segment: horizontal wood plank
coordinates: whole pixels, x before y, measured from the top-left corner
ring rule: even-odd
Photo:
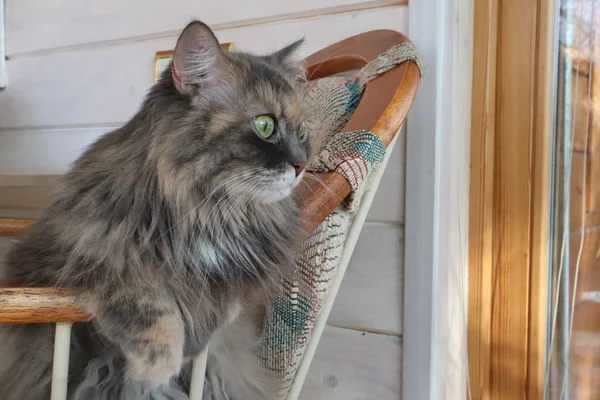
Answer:
[[[0,303],[1,307],[0,318],[0,324],[37,323],[66,322],[82,322],[91,320],[90,316],[76,305],[73,293],[69,290],[52,288],[10,288],[2,287],[0,290]]]
[[[400,337],[372,334],[331,327],[326,327],[314,358],[300,397],[303,400],[357,400],[361,399],[378,400],[395,400],[401,398],[401,369],[402,347]]]
[[[6,25],[7,53],[11,55],[89,43],[173,35],[179,31],[193,18],[198,18],[217,29],[326,14],[408,3],[401,0],[306,0],[299,2],[272,0],[248,1],[244,0],[210,1],[178,0],[153,0],[150,6],[145,0],[88,0],[84,2],[76,0],[19,0],[6,2],[7,27]]]
[[[362,231],[328,321],[328,325],[371,331],[380,331],[392,333],[402,333],[402,308],[398,306],[403,303],[403,236],[404,228],[400,225],[373,223],[367,223]]]
[[[157,51],[174,48],[176,36],[166,38],[128,43],[12,59],[7,61],[7,72],[10,77],[10,85],[0,93],[0,130],[37,126],[102,125],[124,123],[135,113],[154,78],[154,56]],[[328,45],[358,33],[383,28],[405,31],[408,23],[407,7],[389,7],[354,13],[346,13],[231,29],[219,31],[217,35],[222,42],[234,42],[236,49],[268,53],[305,36],[306,42],[298,54],[304,57]]]

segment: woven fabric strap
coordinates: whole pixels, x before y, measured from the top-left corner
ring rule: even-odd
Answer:
[[[338,172],[347,179],[351,186],[352,192],[349,198],[345,203],[346,209],[350,212],[355,212],[358,210],[365,185],[363,184],[373,172],[377,169],[384,157],[386,152],[386,148],[378,137],[370,131],[364,130],[345,132],[334,136],[320,153],[317,162],[310,167],[314,170],[321,167],[325,170]]]
[[[280,396],[285,397],[290,387],[324,301],[329,292],[332,280],[336,274],[351,218],[347,212],[336,210],[329,215],[313,232],[303,244],[296,261],[296,269],[294,275],[285,279],[283,283],[283,289],[270,305],[262,348],[263,365],[278,375]]]
[[[391,48],[366,65],[359,73],[358,76],[365,81],[369,81],[386,72],[396,66],[407,61],[411,61],[416,64],[420,72],[422,78],[424,69],[422,58],[413,43],[409,41],[407,41]]]
[[[328,77],[309,82],[305,99],[312,115],[306,122],[312,147],[317,156],[308,167],[309,171],[336,171],[345,177],[352,187],[350,201],[330,214],[303,244],[298,256],[294,274],[284,279],[282,289],[270,305],[267,317],[262,352],[264,366],[279,377],[280,399],[285,398],[290,388],[325,300],[330,292],[332,282],[336,275],[346,238],[352,219],[352,213],[358,209],[363,191],[372,173],[377,169],[385,154],[385,147],[377,136],[366,130],[341,132],[360,103],[367,82],[404,61],[413,61],[421,68],[420,57],[411,43],[407,42],[388,50],[352,77]]]
[[[385,147],[377,136],[366,130],[347,132],[340,132],[349,120],[358,106],[362,97],[367,82],[406,61],[413,61],[422,72],[421,57],[412,43],[408,41],[391,48],[361,69],[358,74],[351,78],[335,77],[325,78],[310,82],[306,98],[307,104],[312,113],[307,123],[313,147],[319,155],[308,165],[308,170],[313,172],[336,171],[346,178],[353,191],[344,205],[349,212],[356,212],[359,207],[363,192],[364,183],[377,168],[385,155]]]

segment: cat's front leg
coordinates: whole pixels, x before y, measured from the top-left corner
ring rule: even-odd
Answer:
[[[135,295],[130,293],[113,297],[103,303],[94,301],[96,309],[92,311],[99,329],[109,340],[119,345],[123,352],[128,363],[127,367],[126,378],[137,381],[148,382],[154,387],[167,383],[171,377],[179,373],[182,365],[185,336],[184,329],[184,324],[178,308],[173,300],[149,291]]]

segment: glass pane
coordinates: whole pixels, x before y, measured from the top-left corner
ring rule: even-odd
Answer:
[[[546,399],[600,399],[600,104],[600,69],[596,59],[600,52],[598,0],[561,0],[558,30],[559,54],[555,149],[554,221],[553,273],[547,379]]]

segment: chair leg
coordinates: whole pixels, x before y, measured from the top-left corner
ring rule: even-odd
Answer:
[[[66,400],[67,396],[68,376],[70,345],[72,323],[56,323],[53,360],[52,375],[51,400]]]
[[[193,360],[192,374],[190,387],[189,400],[202,400],[204,385],[205,376],[207,361],[207,349],[206,349]]]

